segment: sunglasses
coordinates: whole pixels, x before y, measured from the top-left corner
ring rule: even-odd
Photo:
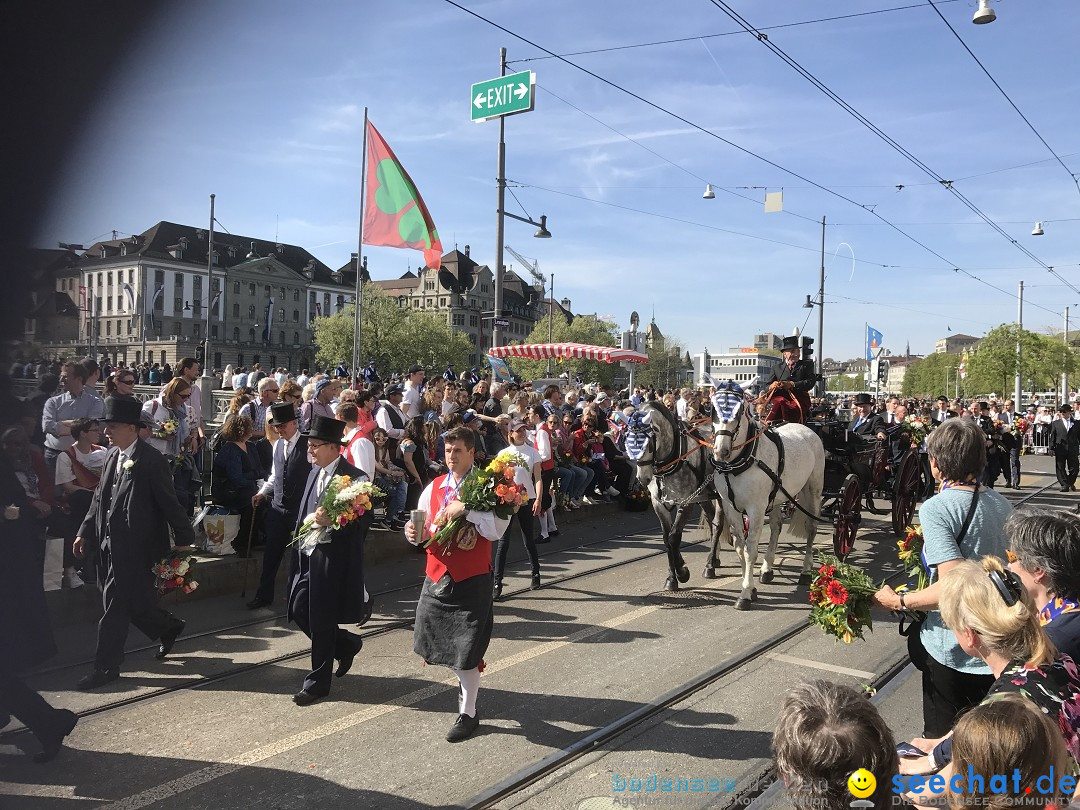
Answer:
[[[134,379],[118,379],[116,384],[133,385],[135,384]]]
[[[192,396],[190,392],[182,394],[180,396],[181,399],[188,399]]]

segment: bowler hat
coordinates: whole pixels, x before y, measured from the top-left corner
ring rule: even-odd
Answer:
[[[314,415],[307,431],[301,434],[309,439],[313,439],[333,444],[341,444],[346,426],[346,422],[319,415]]]
[[[799,338],[796,334],[795,336],[786,336],[783,338],[782,351],[800,351]]]
[[[291,403],[275,403],[271,405],[271,413],[273,420],[273,424],[278,425],[295,420],[297,417],[295,406]]]
[[[410,376],[416,373],[422,372],[425,370],[422,366],[414,364],[408,368],[407,375]]]
[[[868,393],[857,393],[854,398],[853,404],[858,405],[874,405],[874,398]]]
[[[1072,406],[1067,403],[1063,403],[1058,410],[1063,413],[1073,411]]]
[[[142,403],[132,398],[122,397],[107,397],[104,404],[104,414],[101,421],[106,422],[120,423],[139,426],[142,422]]]

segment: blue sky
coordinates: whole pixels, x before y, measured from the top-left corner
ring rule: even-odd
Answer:
[[[497,123],[469,121],[469,84],[498,75],[498,48],[506,46],[512,69],[537,72],[536,110],[507,119],[507,177],[518,184],[506,210],[547,219],[554,239],[533,240],[531,227],[507,220],[506,242],[555,276],[555,296],[571,298],[575,311],[612,316],[625,327],[633,309],[697,351],[748,344],[756,331],[787,333],[797,326],[816,336],[817,315],[801,305],[818,287],[821,215],[827,216],[825,356],[861,356],[866,321],[882,332],[892,352],[926,353],[950,330],[978,335],[1017,316],[1016,285],[1026,281],[1024,325],[1040,331],[1061,325],[1064,307],[1080,305],[1080,293],[1067,287],[746,33],[733,22],[709,0],[582,2],[578,0],[464,0],[466,7],[558,54],[685,38],[684,42],[571,56],[566,58],[704,129],[854,201],[846,202],[553,58],[441,0],[296,3],[277,0],[178,3],[148,30],[132,33],[130,54],[71,156],[66,183],[37,239],[44,246],[143,230],[161,219],[204,225],[211,191],[217,195],[217,218],[231,232],[303,245],[333,267],[356,250],[363,107],[409,171],[431,210],[446,249],[469,244],[478,262],[494,263]],[[769,30],[767,38],[959,191],[1014,239],[1080,290],[1080,191],[1068,174],[1080,172],[1080,60],[1076,2],[1000,0],[994,24],[974,26],[970,0],[939,1],[937,7],[1067,166],[1058,164],[925,1],[847,0],[825,3],[728,1],[755,29],[900,6],[915,8]],[[373,277],[395,278],[422,261],[418,252],[367,247]],[[763,213],[764,190],[783,190],[785,213]],[[942,257],[899,234],[866,210],[870,208]],[[716,200],[703,200],[704,180],[716,185]],[[1035,220],[1043,220],[1046,235],[1030,237]]]

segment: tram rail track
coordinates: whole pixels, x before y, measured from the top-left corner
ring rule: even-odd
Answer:
[[[310,647],[306,645],[301,649],[232,667],[222,672],[192,679],[105,703],[76,712],[80,719],[116,711],[125,708],[163,698],[176,693],[203,688],[267,667],[299,659],[310,655]],[[551,578],[542,583],[539,590],[526,587],[504,592],[504,600],[527,593],[543,590],[667,554],[666,549],[662,548],[657,550],[572,573]],[[652,533],[638,532],[626,532],[571,546],[546,552],[541,556],[552,556],[595,546],[616,540],[638,537],[649,537]],[[359,634],[364,641],[411,627],[414,621],[413,616],[391,621]],[[194,634],[186,639],[206,637],[265,622],[281,620],[282,615]],[[378,596],[413,589],[419,591],[424,580],[418,582],[374,594]],[[28,731],[24,726],[0,733],[0,740],[5,740]],[[692,547],[707,543],[708,538],[685,542],[682,547]],[[87,665],[76,663],[57,668],[53,672]],[[150,645],[143,650],[154,649]]]

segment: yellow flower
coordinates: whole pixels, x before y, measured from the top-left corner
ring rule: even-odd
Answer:
[[[853,637],[850,631],[845,631],[843,635],[841,640],[846,644],[852,644]]]

